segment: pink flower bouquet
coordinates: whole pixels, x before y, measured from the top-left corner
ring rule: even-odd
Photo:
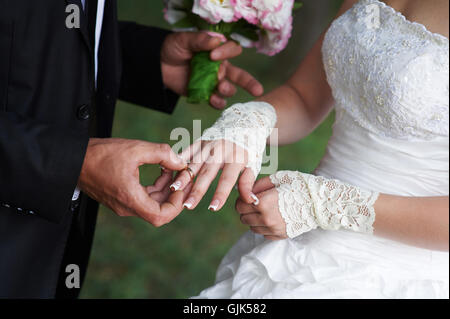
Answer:
[[[164,12],[166,20],[177,30],[183,31],[188,30],[203,30],[211,35],[220,37],[225,41],[230,39],[238,42],[245,48],[255,47],[259,53],[273,56],[280,52],[286,47],[291,36],[292,26],[292,11],[302,6],[295,0],[164,0],[165,4]],[[188,103],[198,103],[208,101],[217,86],[220,63],[209,59],[209,52],[202,52],[193,57],[190,84],[189,82]]]

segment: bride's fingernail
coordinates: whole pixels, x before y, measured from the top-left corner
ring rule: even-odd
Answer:
[[[178,181],[174,183],[170,186],[170,189],[174,192],[178,191],[181,187],[181,183],[182,182]]]
[[[214,200],[210,205],[208,208],[210,210],[215,212],[217,211],[220,204],[219,200]]]
[[[191,209],[193,206],[194,199],[193,198],[189,198],[184,204],[183,206],[188,209]]]
[[[254,201],[253,205],[258,206],[260,202],[258,198],[255,194],[251,193],[253,194],[250,195],[251,197]]]

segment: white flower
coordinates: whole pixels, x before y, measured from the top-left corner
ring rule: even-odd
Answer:
[[[188,8],[184,8],[184,0],[165,0],[164,3],[165,3],[164,10],[164,16],[167,22],[171,24],[174,24],[185,18],[187,14],[186,14],[185,10]]]
[[[282,29],[278,31],[274,31],[266,30],[260,37],[260,41],[256,43],[256,47],[259,53],[265,54],[271,56],[273,56],[285,49],[288,43],[291,36],[292,30],[292,23],[293,19],[291,15],[285,24]]]
[[[294,4],[294,0],[253,0],[253,5],[258,11],[258,17],[262,25],[265,29],[275,31],[275,30],[280,31],[285,27],[286,23],[291,16],[292,18],[292,12]]]
[[[253,0],[253,6],[259,11],[263,13],[266,11],[268,12],[272,12],[279,11],[281,8],[283,1],[287,1],[285,0]]]
[[[236,18],[239,19],[243,18],[244,19],[248,22],[255,25],[259,23],[258,15],[258,11],[253,5],[254,0],[231,0],[231,3],[234,9]]]
[[[192,11],[196,14],[205,19],[212,24],[216,24],[222,21],[227,23],[231,22],[236,21],[235,12],[231,4],[230,0],[195,0],[194,5]]]

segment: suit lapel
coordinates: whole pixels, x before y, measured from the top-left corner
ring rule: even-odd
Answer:
[[[83,9],[82,5],[81,0],[65,0],[68,5],[73,4],[77,5],[80,9],[80,15],[81,13],[80,20],[80,28],[79,30],[82,36],[83,40],[91,54],[93,54],[93,49],[91,43],[89,39],[88,28],[88,21],[86,13]]]

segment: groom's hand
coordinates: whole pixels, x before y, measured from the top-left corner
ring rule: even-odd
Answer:
[[[186,166],[185,162],[174,153],[168,144],[155,144],[142,141],[119,139],[91,139],[89,143],[78,184],[79,188],[89,196],[108,207],[120,216],[135,216],[140,217],[158,228],[172,221],[183,209],[184,192],[175,192],[169,196],[164,196],[163,185],[171,182],[171,176],[163,175],[155,185],[147,188],[140,184],[139,175],[139,167],[145,164],[157,164],[174,171],[183,170]]]
[[[190,71],[190,62],[193,56],[196,52],[211,51],[211,59],[215,61],[223,61],[219,73],[219,82],[216,93],[211,98],[210,103],[214,108],[222,109],[226,106],[226,102],[225,98],[233,96],[236,92],[236,85],[242,87],[254,96],[261,96],[263,93],[263,87],[254,77],[245,71],[231,64],[226,60],[239,56],[242,52],[242,47],[236,43],[232,41],[223,44],[219,38],[210,36],[203,32],[182,32],[172,34],[167,36],[162,49],[161,60],[163,79],[164,84],[173,91],[181,95],[186,95],[189,81]]]

